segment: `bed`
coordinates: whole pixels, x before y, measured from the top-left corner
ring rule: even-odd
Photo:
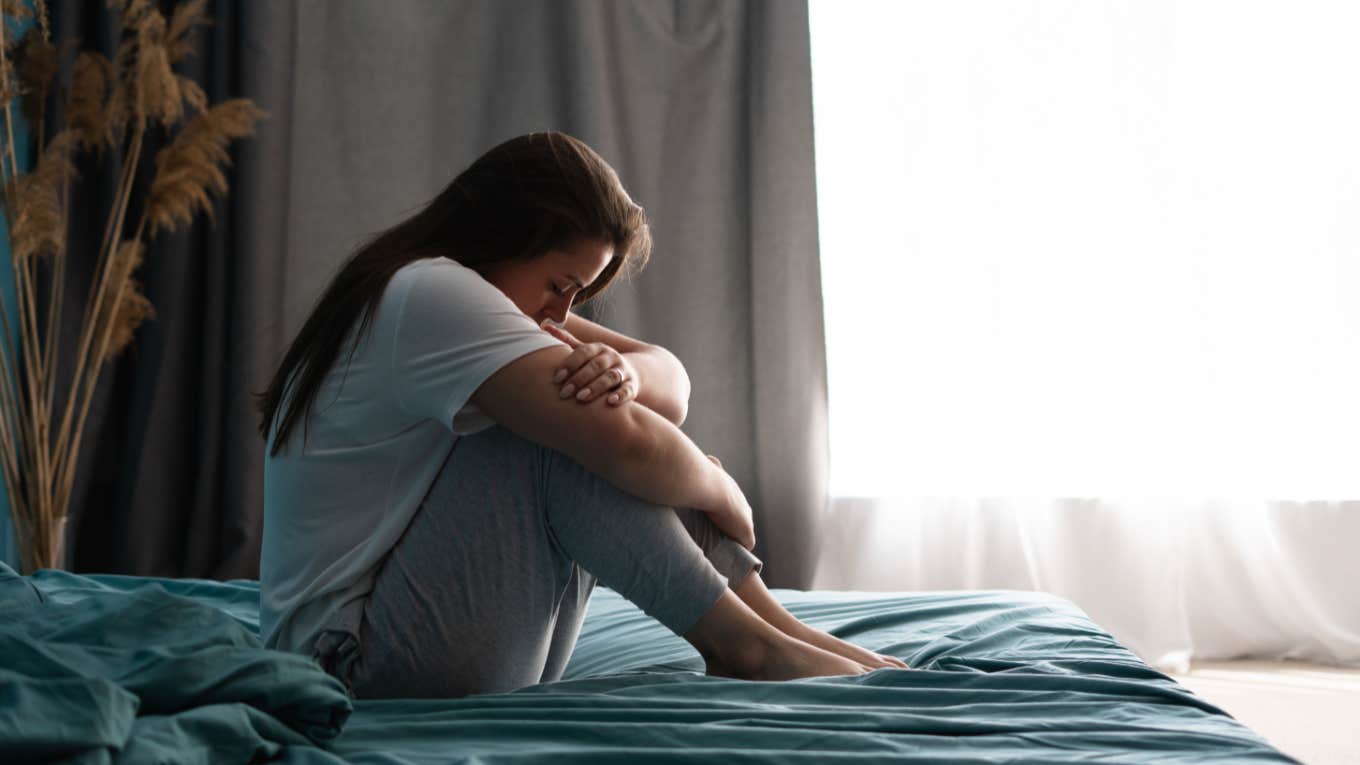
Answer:
[[[73,574],[45,569],[25,578],[0,564],[0,761],[399,763],[616,763],[641,761],[751,763],[824,762],[1295,762],[1223,711],[1146,665],[1067,600],[1041,593],[1014,591],[875,593],[773,590],[790,611],[808,623],[908,662],[912,670],[884,669],[856,678],[818,678],[779,683],[705,677],[699,654],[608,588],[596,589],[573,659],[560,682],[462,699],[350,701],[338,683],[303,657],[262,649],[258,639],[258,583]]]

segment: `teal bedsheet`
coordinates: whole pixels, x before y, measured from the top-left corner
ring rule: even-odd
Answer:
[[[905,761],[963,763],[1038,762],[1294,762],[1224,712],[1144,664],[1068,601],[1041,593],[1002,591],[896,593],[773,591],[800,619],[850,640],[904,658],[913,670],[883,669],[857,678],[819,678],[779,683],[704,677],[702,660],[689,646],[607,588],[595,591],[579,643],[562,681],[508,692],[450,700],[348,701],[335,681],[302,658],[262,649],[258,646],[258,583],[251,581],[216,582],[40,572],[27,579],[0,571],[0,762],[52,751],[90,762],[174,762],[261,761],[313,763],[698,762],[748,763]]]
[[[48,570],[26,580],[0,563],[0,762],[47,761],[164,763],[264,761],[291,746],[314,748],[335,739],[352,710],[343,687],[304,657],[262,649],[254,622],[237,620],[218,606],[258,604],[258,591],[253,584],[227,585],[118,578],[109,583]]]

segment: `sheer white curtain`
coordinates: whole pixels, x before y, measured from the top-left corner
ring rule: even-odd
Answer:
[[[1360,664],[1360,88],[1359,6],[1348,2],[1001,0],[962,2],[810,2],[819,213],[829,364],[832,505],[815,587],[844,589],[1038,588],[1070,598],[1147,661],[1180,669],[1189,657],[1264,656]]]

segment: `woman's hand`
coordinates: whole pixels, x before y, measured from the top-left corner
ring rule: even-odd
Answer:
[[[559,391],[560,398],[574,397],[585,404],[608,391],[607,403],[616,407],[636,398],[639,390],[638,372],[622,353],[603,343],[584,343],[569,332],[550,322],[545,322],[540,326],[550,334],[568,344],[573,350],[557,371],[553,383],[562,385]]]
[[[706,455],[718,468],[727,487],[726,500],[721,507],[707,512],[715,526],[748,550],[754,550],[755,540],[752,510],[739,486],[721,466],[721,462],[714,455]]]

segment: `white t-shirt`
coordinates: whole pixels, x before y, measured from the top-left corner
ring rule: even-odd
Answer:
[[[357,632],[364,602],[371,591],[378,564],[399,539],[427,493],[459,435],[472,434],[495,423],[467,402],[476,389],[499,368],[530,352],[561,343],[521,312],[507,296],[476,272],[452,260],[434,256],[407,264],[394,274],[381,297],[369,331],[346,364],[358,321],[319,390],[307,419],[306,449],[300,420],[278,456],[266,456],[264,476],[264,521],[261,568],[261,633],[268,647],[309,654],[322,627]],[[284,407],[280,405],[269,438],[272,445]]]

